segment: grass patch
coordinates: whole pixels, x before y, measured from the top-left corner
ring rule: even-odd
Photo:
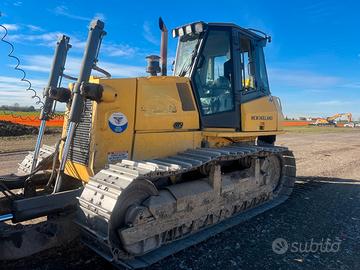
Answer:
[[[40,111],[33,111],[29,112],[21,111],[15,111],[1,110],[0,108],[0,116],[7,116],[12,115],[17,116],[34,118],[36,119],[40,117]],[[61,116],[65,114],[61,112],[60,112],[56,112],[55,115],[57,116]]]
[[[26,116],[33,116],[38,117],[40,114],[40,112],[38,111],[27,112],[23,111],[11,111],[5,110],[7,111],[1,110],[0,111],[0,115],[11,115],[9,114],[13,115]]]

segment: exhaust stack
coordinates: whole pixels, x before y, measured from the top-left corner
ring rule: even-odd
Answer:
[[[161,69],[161,74],[162,76],[166,76],[167,74],[167,56],[168,38],[168,31],[165,24],[161,17],[159,19],[159,27],[161,31],[161,47],[160,51]]]

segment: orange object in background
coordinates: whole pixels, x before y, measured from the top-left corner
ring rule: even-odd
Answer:
[[[311,123],[307,121],[283,121],[282,124],[284,126],[307,126]]]
[[[19,124],[31,126],[36,126],[36,127],[40,126],[40,120],[36,118],[24,117],[23,118],[11,116],[12,115],[0,115],[0,121],[7,121]],[[47,126],[58,127],[62,127],[64,121],[63,118],[56,118],[58,119],[54,119],[47,121]]]

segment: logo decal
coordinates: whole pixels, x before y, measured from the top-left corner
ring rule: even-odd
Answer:
[[[109,119],[108,123],[111,130],[116,133],[121,133],[126,130],[126,129],[128,126],[128,122],[127,118],[124,114],[120,112],[115,112],[117,113],[113,113],[109,118]]]
[[[251,120],[262,120],[264,121],[269,120],[273,120],[273,117],[271,116],[266,116],[260,115],[262,116],[253,115],[252,117],[251,115]]]

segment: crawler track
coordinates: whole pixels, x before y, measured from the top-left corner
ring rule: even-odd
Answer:
[[[186,151],[170,157],[137,162],[125,160],[101,171],[90,179],[79,199],[80,209],[76,222],[81,226],[83,233],[83,239],[86,244],[102,256],[115,264],[120,264],[130,268],[145,267],[180,250],[204,240],[209,237],[238,223],[277,205],[286,200],[292,191],[296,174],[295,160],[291,151],[282,147],[266,147],[243,145],[232,145],[221,148],[202,148]],[[179,196],[176,200],[177,210],[175,217],[161,214],[152,209],[151,201],[166,196],[166,191],[176,194],[177,190],[171,190],[179,184],[170,185],[164,189],[157,190],[151,183],[162,177],[172,177],[196,170],[206,165],[215,166],[223,161],[238,160],[249,157],[259,160],[263,159],[275,155],[280,159],[281,169],[279,184],[276,189],[270,190],[266,185],[258,190],[251,190],[245,194],[241,194],[242,200],[235,196],[231,181],[225,180],[226,176],[221,176],[220,186],[213,185],[212,189],[190,198],[192,200],[197,197],[204,196],[214,203],[203,204],[196,210],[188,210],[189,202],[185,200],[182,210]],[[133,219],[131,224],[123,220],[125,215],[120,208],[124,205],[132,205],[127,202],[130,197],[125,194],[137,190],[142,200],[138,202],[135,214],[141,212],[141,220]],[[203,179],[183,184],[187,190],[192,189],[191,185],[196,183],[194,189],[202,185],[206,191],[209,185]],[[192,202],[194,205],[199,202]],[[151,199],[145,201],[147,197]]]

